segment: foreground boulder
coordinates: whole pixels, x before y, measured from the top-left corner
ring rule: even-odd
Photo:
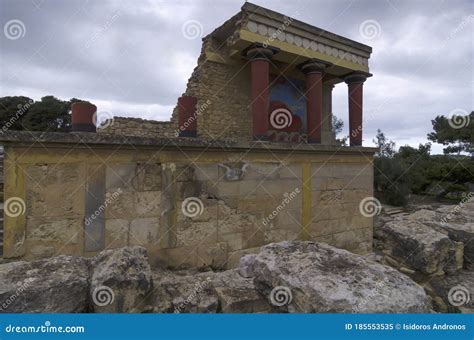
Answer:
[[[212,278],[215,274],[211,272],[200,273],[191,271],[179,271],[175,272],[166,270],[155,270],[153,273],[154,289],[153,296],[153,312],[160,313],[216,313],[218,308],[218,297],[211,284]]]
[[[423,274],[429,275],[432,274],[441,275],[445,273],[453,273],[462,268],[463,258],[463,244],[452,240],[447,235],[447,233],[442,233],[427,225],[410,219],[396,220],[386,223],[377,230],[376,235],[381,240],[386,251],[404,265],[415,269]]]
[[[61,255],[56,257],[32,262],[19,261],[0,265],[0,307],[0,312],[9,313],[74,313],[87,311],[89,307],[89,276],[88,261],[84,258]]]
[[[267,313],[272,312],[272,307],[268,302],[265,297],[258,293],[254,284],[253,279],[242,277],[236,269],[220,273],[218,273],[212,280],[212,284],[217,294],[219,301],[219,311],[223,313]]]
[[[446,235],[452,240],[456,242],[461,242],[464,246],[464,263],[467,268],[473,264],[474,264],[474,242],[470,241],[474,239],[474,207],[472,203],[466,202],[455,206],[451,205],[439,207],[436,211],[433,210],[421,209],[408,215],[397,218],[400,221],[407,220],[420,222],[431,227],[437,231]]]
[[[155,270],[153,273],[154,287],[153,301],[154,308],[154,312],[163,313],[252,313],[271,312],[272,310],[266,299],[257,292],[252,279],[242,277],[235,269],[222,272],[197,272],[192,270],[182,271]]]
[[[148,311],[150,308],[148,304],[153,287],[152,275],[147,253],[146,248],[135,246],[103,251],[93,259],[91,264],[92,270],[90,293],[94,312],[123,312],[127,313]]]
[[[370,261],[363,257],[322,243],[297,241],[291,241],[272,244],[262,247],[260,253],[255,256],[246,257],[241,261],[246,267],[245,273],[253,275],[256,288],[262,295],[267,296],[270,303],[284,312],[321,313],[419,313],[428,312],[430,308],[426,294],[422,288],[408,277],[392,268]]]
[[[474,313],[474,271],[462,270],[453,275],[442,277],[434,277],[429,283],[429,292],[433,297],[435,309],[440,312],[457,312]]]

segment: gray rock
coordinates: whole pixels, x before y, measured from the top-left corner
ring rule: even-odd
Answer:
[[[435,296],[440,297],[443,302],[438,303],[438,308],[440,311],[455,312],[467,312],[474,313],[474,271],[462,270],[453,275],[442,277],[435,277],[430,282],[431,290]]]
[[[452,240],[456,242],[461,242],[464,246],[464,262],[469,265],[474,263],[474,206],[469,201],[458,205],[446,205],[439,207],[436,211],[421,209],[403,218],[397,219],[400,221],[407,220],[420,222],[429,226],[441,233],[446,235]],[[460,263],[456,263],[454,267],[459,268]]]
[[[253,279],[245,278],[240,275],[237,270],[230,270],[216,274],[211,282],[219,298],[220,312],[225,313],[268,313],[272,311],[272,309],[266,298],[260,295],[257,291],[254,284]]]
[[[464,246],[464,261],[466,265],[470,265],[474,264],[474,223],[465,223],[461,224],[448,222],[444,224],[439,224],[439,228],[446,230],[450,239],[457,242],[461,242]]]
[[[0,312],[9,313],[69,313],[86,312],[89,308],[89,276],[88,261],[84,258],[61,255],[56,257],[31,262],[19,261],[0,265]]]
[[[262,247],[260,252],[252,260],[251,266],[255,275],[254,280],[257,290],[268,298],[271,303],[282,311],[312,313],[322,312],[347,313],[353,312],[366,313],[409,313],[428,312],[430,308],[427,296],[423,289],[408,277],[392,268],[370,261],[363,257],[322,243],[297,241],[291,241],[272,244]]]
[[[413,220],[406,219],[404,220],[397,220],[386,224],[379,229],[377,236],[383,239],[385,249],[387,249],[392,256],[398,259],[401,263],[417,270],[424,274],[443,274],[444,272],[451,273],[462,267],[462,245],[456,243],[449,239],[447,235],[443,234],[424,224]]]
[[[215,274],[212,272],[201,273],[189,272],[174,272],[163,270],[158,270],[153,272],[154,289],[153,296],[153,300],[154,312],[161,313],[216,313],[218,309],[218,297],[212,285],[212,278]]]
[[[241,276],[245,278],[250,278],[254,276],[254,274],[252,271],[251,263],[253,262],[255,255],[256,254],[249,254],[240,258],[239,264],[238,271]]]
[[[103,251],[92,260],[92,272],[90,292],[94,312],[113,312],[117,313],[122,312],[146,312],[149,308],[149,301],[153,286],[151,270],[148,260],[147,252],[145,248],[136,246]]]

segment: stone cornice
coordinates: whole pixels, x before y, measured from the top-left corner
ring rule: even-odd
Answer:
[[[369,46],[347,38],[303,22],[296,19],[257,5],[247,2],[240,9],[247,14],[249,21],[256,21],[263,24],[268,23],[268,20],[282,24],[290,18],[292,20],[290,29],[294,29],[299,30],[302,36],[306,36],[305,32],[315,36],[320,36],[327,40],[349,46],[360,51],[370,55],[373,49]],[[289,15],[297,16],[298,12],[296,9],[294,14],[289,13]],[[330,42],[328,45],[332,45]]]
[[[292,33],[289,27],[284,30],[279,29],[278,22],[272,25],[260,23],[249,19],[242,28],[242,29],[261,36],[267,39],[272,39],[287,43],[303,49],[310,50],[317,52],[343,60],[368,67],[368,58],[371,54],[361,50],[359,51],[349,45],[345,46],[341,43],[337,44],[330,43],[329,41],[325,40],[323,36],[319,36],[315,34],[311,35],[306,34],[306,37],[301,34]]]
[[[374,154],[378,149],[371,147],[357,147],[288,143],[264,142],[247,142],[229,139],[223,140],[216,140],[197,138],[151,138],[120,136],[112,136],[104,134],[74,132],[76,133],[44,132],[16,131],[8,131],[0,135],[0,143],[7,147],[9,146],[35,148],[47,149],[49,146],[63,148],[81,148],[88,149],[93,145],[99,147],[107,148],[120,146],[120,149],[135,149],[139,147],[156,149],[157,148],[169,150],[189,150],[222,151],[226,150],[245,151],[251,150],[257,152],[267,152],[270,150],[278,152],[311,153],[315,152],[328,153],[362,153],[370,155]]]

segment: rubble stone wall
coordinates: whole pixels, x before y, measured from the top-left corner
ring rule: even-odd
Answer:
[[[72,148],[50,143],[46,148],[5,147],[5,198],[17,197],[25,201],[24,215],[5,218],[5,257],[33,259],[61,254],[74,255],[94,255],[100,250],[138,244],[147,248],[154,263],[160,263],[173,267],[196,267],[233,268],[242,255],[255,252],[264,244],[286,240],[309,239],[321,241],[359,253],[366,253],[372,249],[372,218],[362,216],[359,211],[360,199],[372,195],[373,178],[371,158],[358,152],[342,152],[335,154],[311,151],[302,152],[280,151],[276,154],[254,150],[205,151],[205,147],[184,151],[140,146],[128,147],[112,145]]]
[[[103,128],[97,129],[97,133],[113,135],[136,136],[153,138],[160,137],[175,137],[177,128],[172,122],[157,121],[151,120],[146,120],[138,118],[114,117],[109,123],[105,124]]]

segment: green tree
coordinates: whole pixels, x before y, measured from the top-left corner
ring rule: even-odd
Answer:
[[[9,130],[49,131],[60,131],[65,132],[70,130],[71,124],[71,105],[75,102],[82,101],[79,99],[73,98],[68,101],[64,101],[52,96],[45,96],[39,101],[34,101],[27,97],[4,97],[0,98],[0,120],[3,127],[2,131]]]
[[[344,124],[343,120],[334,115],[332,115],[332,128],[334,132],[334,135],[337,136],[337,134],[341,133],[343,129]],[[347,141],[348,137],[347,136],[339,139],[336,138],[336,142],[337,141],[342,145],[347,145]]]
[[[376,156],[389,157],[389,158],[393,157],[396,151],[395,148],[396,144],[392,140],[388,140],[380,129],[377,129],[377,133],[375,139],[373,139],[373,141],[376,145],[378,147],[379,151]]]
[[[442,144],[447,146],[443,150],[445,154],[459,154],[462,152],[467,152],[474,154],[473,144],[474,146],[474,111],[467,115],[462,115],[454,116],[451,118],[447,118],[444,116],[437,116],[432,122],[434,132],[428,133],[428,139],[434,142]]]

